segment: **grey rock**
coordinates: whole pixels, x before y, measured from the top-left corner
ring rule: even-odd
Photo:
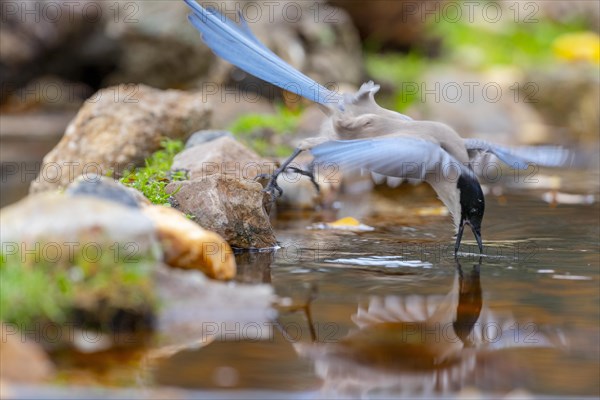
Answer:
[[[228,131],[220,130],[202,130],[192,134],[185,144],[185,148],[188,149],[192,147],[201,145],[207,143],[225,136],[229,137],[234,139],[233,135]]]
[[[84,3],[73,3],[68,0],[35,0],[33,1],[18,1],[3,3],[3,22],[0,28],[0,38],[2,50],[0,57],[1,80],[3,89],[0,94],[0,100],[4,101],[6,97],[25,85],[31,80],[43,75],[61,76],[71,81],[80,81],[90,77],[88,84],[98,84],[96,76],[103,76],[114,67],[114,58],[118,51],[118,42],[103,33],[104,17],[111,15],[108,3],[96,0],[91,0]]]
[[[256,182],[238,179],[236,177],[222,174],[212,174],[195,180],[170,183],[166,189],[172,196],[176,208],[185,213],[193,215],[196,222],[204,228],[215,232],[222,236],[232,247],[247,249],[260,248],[269,248],[275,246],[276,240],[269,218],[263,206],[264,196],[262,185]]]
[[[188,179],[193,179],[202,178],[214,174],[224,174],[229,175],[237,179],[254,179],[258,174],[272,172],[275,166],[273,162],[263,158],[237,141],[229,135],[224,135],[213,140],[186,149],[175,156],[171,169],[173,171],[186,170]]]
[[[536,109],[524,97],[520,97],[510,88],[520,81],[520,75],[512,71],[491,75],[468,73],[450,67],[446,68],[433,68],[424,75],[420,91],[415,102],[406,113],[416,119],[438,121],[449,125],[464,137],[478,137],[495,142],[509,145],[542,143],[548,141],[548,130]]]
[[[111,3],[111,18],[105,18],[105,35],[117,41],[120,50],[115,59],[115,70],[105,78],[104,85],[112,85],[125,82],[142,83],[162,89],[187,86],[201,76],[206,76],[215,57],[199,38],[199,34],[187,20],[189,9],[183,1],[135,1]],[[118,8],[118,17],[113,17],[116,10]]]
[[[242,116],[250,114],[276,114],[276,109],[271,99],[273,96],[266,93],[262,94],[267,98],[259,97],[259,94],[248,94],[242,87],[238,87],[223,89],[224,88],[217,89],[212,87],[213,83],[208,84],[204,84],[206,90],[203,90],[202,96],[211,107],[213,111],[212,118],[212,126],[218,129],[228,129]]]
[[[14,296],[28,296],[29,305],[16,304],[2,315],[6,322],[25,320],[26,329],[32,329],[31,324],[54,322],[82,323],[107,329],[124,330],[150,326],[155,305],[155,298],[152,279],[152,270],[162,257],[154,225],[141,211],[118,203],[88,196],[71,196],[51,192],[32,195],[23,200],[0,211],[0,235],[4,267],[3,272],[23,283],[19,294],[12,288],[7,301],[16,301]],[[42,296],[32,292],[37,286],[26,282],[29,276],[35,284],[42,278],[53,284]],[[59,346],[72,339],[67,336],[56,342],[43,343],[51,347]],[[21,270],[36,272],[28,275],[18,275]],[[63,292],[62,287],[70,288]]]
[[[108,247],[119,243],[135,245],[136,255],[146,255],[150,258],[159,258],[160,253],[153,223],[141,211],[106,200],[87,196],[68,196],[50,192],[32,195],[1,210],[0,233],[3,245],[10,243],[19,246],[30,245],[25,248],[38,248],[46,242],[50,242],[66,249],[71,244],[76,247],[81,247],[88,243]],[[58,253],[62,257],[67,257],[74,252],[66,251]]]
[[[400,48],[405,49],[410,46],[422,44],[425,28],[425,20],[424,16],[427,10],[435,10],[441,2],[440,0],[399,0],[395,1],[383,0],[370,0],[367,7],[365,3],[352,0],[330,0],[331,5],[339,7],[349,14],[363,39],[387,48]]]
[[[597,66],[581,64],[579,65],[569,65],[569,69],[559,64],[553,68],[546,68],[542,71],[538,70],[527,71],[525,81],[535,82],[535,93],[531,90],[522,90],[521,94],[522,98],[533,93],[532,104],[541,114],[548,125],[554,127],[552,138],[552,142],[566,144],[577,143],[583,148],[598,150],[598,133],[600,129],[600,79]]]
[[[116,202],[126,207],[139,208],[141,204],[150,202],[140,192],[132,188],[129,188],[110,178],[97,175],[83,176],[79,178],[67,188],[66,193],[71,196],[89,196]]]
[[[162,91],[142,85],[121,85],[114,87],[103,89],[87,100],[67,129],[64,136],[55,148],[45,156],[39,175],[30,187],[30,193],[63,188],[72,182],[80,175],[98,174],[105,175],[111,172],[117,177],[124,171],[142,164],[147,157],[160,148],[160,143],[164,138],[181,139],[185,140],[194,131],[207,127],[209,123],[210,111],[197,95],[175,90]]]

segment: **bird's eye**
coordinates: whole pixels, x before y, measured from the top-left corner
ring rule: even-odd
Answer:
[[[471,211],[471,213],[476,213],[477,211],[477,209],[476,208],[472,208]]]

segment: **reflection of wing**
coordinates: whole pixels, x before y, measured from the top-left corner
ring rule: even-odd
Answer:
[[[458,276],[456,276],[453,288],[447,296],[422,296],[418,295],[375,297],[371,298],[366,308],[359,306],[356,314],[352,316],[353,322],[361,329],[380,323],[391,322],[401,322],[405,323],[416,322],[423,322],[445,324],[454,321],[458,299]]]
[[[492,311],[481,303],[481,289],[478,269],[465,274],[457,273],[451,291],[445,296],[423,296],[419,295],[372,297],[366,306],[360,306],[352,319],[359,329],[335,343],[319,344],[295,343],[295,348],[301,356],[312,359],[317,373],[324,381],[323,391],[325,395],[342,393],[355,397],[364,397],[374,393],[408,397],[415,396],[438,396],[471,384],[495,369],[481,368],[480,359],[488,367],[490,362],[502,364],[508,361],[502,353],[495,357],[495,350],[524,346],[531,347],[556,347],[565,344],[560,335],[535,331],[536,327],[533,323],[518,323],[509,312],[501,313]],[[459,337],[455,331],[457,322],[470,326],[464,331],[468,338]],[[509,383],[519,376],[507,376]],[[504,369],[514,371],[509,364]]]
[[[512,148],[505,147],[477,139],[465,139],[464,142],[471,160],[482,157],[479,161],[486,163],[492,161],[485,155],[489,154],[493,155],[509,166],[520,169],[526,169],[531,165],[536,165],[550,167],[558,167],[570,164],[572,161],[572,156],[570,152],[562,147],[552,146],[524,146]]]

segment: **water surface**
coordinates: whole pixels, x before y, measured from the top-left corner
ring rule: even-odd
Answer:
[[[247,254],[238,257],[241,273],[239,281],[271,283],[282,300],[266,340],[257,341],[243,333],[243,325],[229,335],[231,340],[215,342],[200,349],[181,352],[158,366],[152,377],[161,384],[205,391],[219,388],[284,391],[292,397],[383,396],[439,396],[460,393],[556,395],[561,396],[598,396],[600,388],[599,352],[599,209],[597,205],[548,205],[537,192],[518,192],[500,197],[489,195],[483,230],[486,252],[480,259],[474,241],[467,235],[457,262],[454,258],[449,216],[417,217],[417,208],[437,206],[427,188],[389,190],[365,200],[370,206],[344,209],[342,213],[360,213],[362,223],[375,227],[375,231],[358,233],[305,229],[314,222],[333,217],[322,213],[281,213],[274,226],[282,246],[276,254]]]

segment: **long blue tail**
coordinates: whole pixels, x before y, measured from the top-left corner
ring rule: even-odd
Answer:
[[[188,17],[190,21],[201,34],[203,40],[215,54],[243,70],[251,74],[283,89],[324,105],[332,105],[339,104],[343,98],[341,94],[331,91],[300,72],[282,60],[257,39],[250,30],[244,21],[239,25],[212,9],[207,10],[193,0],[184,0],[193,11]]]

